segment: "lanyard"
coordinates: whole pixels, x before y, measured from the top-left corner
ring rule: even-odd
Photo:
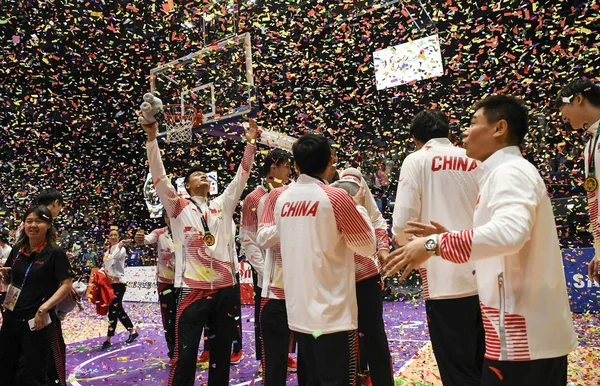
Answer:
[[[21,284],[21,288],[23,288],[25,284],[27,278],[31,268],[33,265],[35,261],[37,256],[37,251],[35,256],[34,256],[32,261],[27,268],[25,272],[24,277]],[[21,254],[19,252],[19,257],[20,257]],[[17,262],[19,259],[19,258],[17,258]]]
[[[26,271],[21,285],[21,288],[25,287],[24,286],[29,273],[32,266],[35,261],[35,259],[34,257],[34,261],[31,262]]]
[[[597,132],[594,136],[594,139],[593,146],[590,140],[590,148],[588,151],[588,175],[590,176],[594,176],[595,174],[595,150],[597,146],[600,135],[599,136]]]
[[[208,225],[207,222],[204,217],[204,213],[202,211],[200,207],[194,200],[190,199],[195,206],[196,206],[200,213],[200,217],[202,225],[203,225],[204,231],[205,234],[209,234],[211,233]]]

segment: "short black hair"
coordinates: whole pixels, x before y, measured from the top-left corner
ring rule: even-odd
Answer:
[[[189,178],[193,173],[197,172],[201,172],[205,173],[204,169],[202,167],[198,166],[194,166],[194,167],[189,168],[186,173],[184,180],[184,185],[187,185],[188,181],[189,183]]]
[[[324,172],[327,168],[332,156],[331,153],[331,148],[328,139],[322,135],[316,134],[305,134],[297,140],[294,143],[292,148],[293,156],[300,173],[315,176]]]
[[[6,231],[0,231],[0,242],[8,243],[9,235],[10,234]]]
[[[410,126],[409,133],[417,140],[422,143],[425,143],[434,138],[448,138],[450,129],[448,117],[440,110],[436,109],[426,109],[419,112],[413,119]]]
[[[597,107],[600,107],[600,85],[596,84],[591,79],[581,78],[582,79],[577,79],[570,82],[561,89],[554,102],[554,107],[558,109],[565,105],[571,103],[563,101],[563,97],[569,98],[570,101],[572,97],[580,94],[592,104]]]
[[[62,194],[58,190],[54,189],[46,189],[39,194],[36,198],[34,203],[38,205],[48,206],[57,200],[59,200],[60,205],[64,207],[64,199]]]
[[[271,166],[276,165],[274,166],[279,166],[286,162],[291,163],[291,154],[284,150],[278,149],[274,149],[268,153],[266,157],[260,170],[261,177],[266,177],[270,170]]]
[[[509,137],[515,145],[520,145],[528,131],[528,110],[521,100],[513,96],[500,94],[488,96],[474,105],[474,112],[483,109],[483,114],[486,118],[488,122],[496,122],[502,120],[507,121],[509,132]]]

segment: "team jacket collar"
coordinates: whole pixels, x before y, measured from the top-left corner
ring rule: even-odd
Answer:
[[[296,183],[301,184],[312,184],[316,183],[323,184],[323,182],[322,181],[318,179],[305,174],[301,174],[298,178],[296,182]]]
[[[522,157],[521,149],[517,146],[508,146],[498,150],[485,160],[481,165],[483,172],[481,177],[483,182],[491,172],[496,168],[502,164],[515,157]]]
[[[428,147],[435,146],[452,146],[452,144],[449,140],[448,138],[433,138],[426,142],[423,147],[426,148],[424,147],[430,146]]]
[[[190,197],[192,198],[190,199],[199,204],[208,204],[208,199],[205,197],[199,196]]]
[[[597,131],[600,124],[600,120],[598,120],[590,126],[587,130],[587,132],[593,135],[595,135]]]

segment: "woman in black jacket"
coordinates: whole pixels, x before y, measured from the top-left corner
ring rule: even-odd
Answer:
[[[49,360],[50,355],[54,356],[57,363],[65,363],[60,350],[52,350],[51,341],[57,339],[60,333],[54,307],[70,293],[73,279],[70,265],[65,252],[56,245],[56,231],[52,225],[52,215],[47,207],[39,205],[30,207],[23,216],[24,229],[12,250],[4,267],[0,269],[0,275],[5,284],[10,284],[4,303],[4,318],[0,332],[0,385],[48,385]],[[59,375],[64,380],[65,373]]]

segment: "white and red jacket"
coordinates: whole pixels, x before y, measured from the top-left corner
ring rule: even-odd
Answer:
[[[120,242],[116,244],[111,246],[107,250],[104,255],[103,268],[107,276],[111,279],[113,283],[120,283],[123,281],[125,274],[125,263],[127,255],[126,250],[123,243]]]
[[[5,244],[4,247],[0,247],[0,267],[3,267],[7,260],[12,250],[12,248],[7,244]]]
[[[12,250],[12,248],[7,244],[6,243],[4,247],[0,247],[0,267],[3,267],[7,260]],[[8,288],[8,286],[3,283],[0,283],[0,292],[6,292]]]
[[[170,218],[175,254],[175,274],[174,285],[178,288],[190,288],[212,290],[233,286],[235,282],[235,260],[232,255],[231,243],[235,241],[235,228],[231,227],[233,213],[239,201],[247,182],[256,151],[256,145],[247,143],[243,158],[235,177],[222,194],[208,202],[205,197],[180,198],[167,176],[161,158],[157,140],[146,143],[151,173],[157,193]],[[204,216],[211,234],[215,237],[215,245],[207,246],[203,240],[204,230],[200,216]],[[191,200],[199,206],[199,210]]]
[[[587,132],[591,134],[591,138],[586,144],[584,153],[585,175],[586,179],[589,175],[590,155],[593,154],[594,160],[594,174],[596,178],[600,180],[600,141],[597,142],[595,150],[590,149],[596,141],[596,136],[599,135],[598,130],[600,123],[600,121],[597,121],[588,128]],[[596,255],[600,255],[600,218],[598,200],[598,188],[596,191],[587,193],[588,199],[589,216],[595,243],[594,244],[596,251],[595,250]]]
[[[379,210],[369,187],[364,178],[360,178],[360,183],[357,176],[350,176],[357,178],[357,182],[363,185],[365,192],[365,208],[369,216],[372,225],[375,231],[377,242],[377,251],[384,250],[389,250],[388,224]],[[354,256],[356,268],[355,281],[359,282],[379,274],[381,267],[378,259],[376,255],[366,256],[355,254]],[[348,174],[346,178],[350,177]]]
[[[543,181],[535,167],[523,158],[518,146],[510,146],[497,151],[481,164],[483,174],[474,215],[474,229],[445,233],[439,236],[441,257],[455,263],[475,262],[477,280],[486,337],[486,358],[504,361],[525,361],[564,356],[576,348],[577,340],[573,325],[553,210]]]
[[[265,253],[267,252],[260,248],[256,241],[256,236],[258,229],[258,225],[264,206],[265,201],[269,191],[261,185],[249,194],[244,199],[242,215],[242,227],[240,231],[242,244],[245,252],[246,260],[254,269],[257,274],[257,281],[262,287],[265,265]]]
[[[174,248],[172,239],[167,226],[162,228],[156,229],[144,237],[144,244],[157,244],[157,252],[158,256],[157,267],[157,281],[160,283],[173,284],[175,275],[174,268]]]
[[[439,222],[450,230],[473,229],[473,214],[479,190],[478,181],[479,170],[477,161],[467,157],[464,149],[456,147],[446,138],[435,138],[427,141],[422,148],[406,157],[401,168],[393,214],[393,233],[401,246],[407,243],[407,236],[404,232],[410,220],[429,224],[431,220]],[[419,270],[422,278],[425,299],[447,299],[460,298],[477,295],[477,286],[473,263],[455,265],[437,256],[433,256],[420,266]]]
[[[308,334],[317,332],[325,334],[357,329],[357,304],[355,288],[355,271],[354,254],[370,256],[376,253],[376,238],[366,210],[362,207],[357,207],[348,193],[341,189],[331,187],[312,177],[302,174],[294,184],[273,190],[266,200],[262,226],[274,228],[276,236],[266,238],[270,242],[261,246],[264,248],[273,246],[276,241],[280,242],[288,324],[291,330]]]
[[[265,257],[265,268],[262,286],[262,297],[265,298],[280,300],[285,300],[284,278],[282,262],[281,249],[277,227],[274,224],[274,214],[276,198],[290,186],[283,186],[278,188],[276,193],[271,192],[265,200],[265,208],[261,211],[261,215],[256,239],[259,246],[263,246],[266,252]],[[275,199],[271,199],[268,209],[266,204],[271,194],[275,195]]]

